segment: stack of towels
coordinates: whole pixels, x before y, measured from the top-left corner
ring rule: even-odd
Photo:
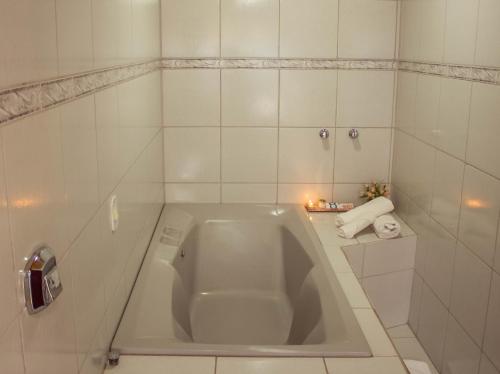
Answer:
[[[350,239],[370,225],[373,225],[375,231],[378,237],[382,239],[390,239],[399,236],[401,230],[401,226],[392,216],[388,214],[394,210],[394,206],[390,199],[383,197],[379,197],[363,205],[353,209],[348,212],[337,215],[336,222],[339,236]]]

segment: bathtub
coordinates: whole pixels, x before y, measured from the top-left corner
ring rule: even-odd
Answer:
[[[271,356],[348,357],[363,357],[372,356],[369,347],[335,275],[328,262],[322,246],[303,207],[291,205],[183,204],[166,204],[163,211],[111,348],[125,354],[152,355]]]

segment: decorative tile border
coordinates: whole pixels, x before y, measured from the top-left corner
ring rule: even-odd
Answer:
[[[11,121],[32,113],[48,109],[54,106],[102,89],[151,72],[160,68],[162,63],[158,60],[135,64],[98,70],[56,79],[28,84],[18,87],[4,90],[0,90],[0,124],[4,124]]]
[[[203,58],[201,59],[164,59],[98,70],[52,80],[32,83],[9,89],[0,90],[0,125],[29,114],[41,111],[76,98],[154,71],[158,69],[193,69],[197,68],[214,69],[299,69],[322,70],[397,70],[421,73],[500,85],[500,68],[491,68],[390,60],[354,60],[332,59],[231,59]]]
[[[324,69],[363,69],[394,70],[397,66],[397,62],[393,60],[352,60],[330,59],[220,59],[215,58],[211,59],[162,59],[162,68],[167,69],[193,69],[197,68],[216,69],[315,69],[319,70]]]
[[[421,73],[459,79],[494,84],[500,84],[500,68],[492,68],[443,64],[436,64],[416,62],[406,61],[399,61],[397,70]]]

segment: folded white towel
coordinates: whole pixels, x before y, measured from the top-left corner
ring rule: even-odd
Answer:
[[[338,235],[343,238],[352,239],[355,235],[363,230],[370,225],[374,223],[376,217],[372,215],[368,215],[359,218],[347,224],[342,226],[337,229]]]
[[[389,213],[394,210],[394,206],[391,200],[384,197],[379,197],[346,213],[338,214],[336,217],[336,225],[339,227],[347,224],[354,221],[358,218],[370,215],[376,217]]]
[[[373,225],[377,236],[382,239],[391,239],[399,236],[401,231],[401,225],[396,221],[392,215],[385,215],[378,217],[375,221]]]

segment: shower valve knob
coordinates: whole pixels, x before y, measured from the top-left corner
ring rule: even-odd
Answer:
[[[330,134],[328,129],[324,129],[324,128],[320,130],[319,135],[321,139],[325,140],[329,138]]]
[[[350,129],[348,134],[351,139],[357,139],[359,136],[359,131],[357,129],[353,128],[354,129]]]

